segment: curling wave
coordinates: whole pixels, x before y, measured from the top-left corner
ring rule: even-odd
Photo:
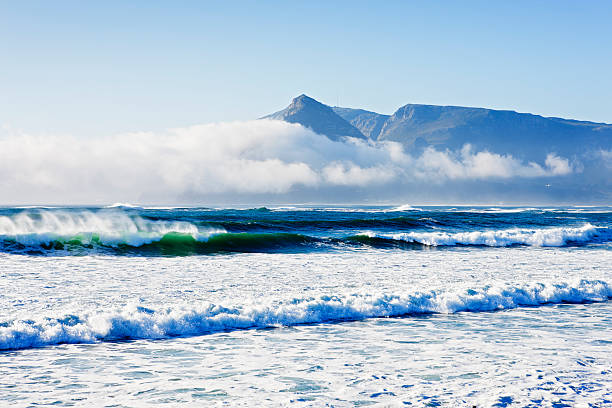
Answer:
[[[494,285],[452,291],[434,290],[397,293],[355,294],[288,299],[234,306],[203,303],[195,307],[172,307],[156,310],[140,306],[130,306],[119,310],[25,320],[17,320],[0,323],[0,350],[7,350],[47,346],[65,343],[84,343],[136,339],[159,339],[172,337],[202,335],[221,331],[236,330],[386,317],[396,317],[419,314],[470,312],[486,312],[528,306],[565,303],[603,302],[612,298],[612,286],[608,282],[600,280],[576,280],[571,281]]]
[[[205,241],[214,234],[226,232],[219,229],[202,229],[191,223],[182,221],[152,221],[120,211],[112,210],[99,211],[95,212],[83,210],[77,211],[28,211],[9,216],[0,216],[0,242],[4,249],[13,250],[33,248],[52,249],[64,249],[70,246],[92,247],[99,246],[116,248],[128,246],[137,247],[178,237],[189,240]]]

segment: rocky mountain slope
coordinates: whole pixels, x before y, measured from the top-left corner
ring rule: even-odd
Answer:
[[[379,141],[394,141],[402,143],[408,151],[417,151],[431,145],[439,150],[447,149],[456,150],[468,143],[475,149],[510,154],[526,160],[541,160],[543,156],[552,152],[567,157],[582,156],[612,149],[612,125],[607,124],[548,117],[512,111],[465,107],[410,104],[401,107],[390,116],[359,109],[327,106],[305,95],[299,95],[286,109],[265,117],[301,124],[335,140],[343,136],[363,138]]]
[[[310,128],[317,133],[325,135],[334,140],[346,136],[360,138],[365,138],[361,131],[356,128],[339,115],[331,108],[303,94],[293,99],[288,107],[280,111],[264,117],[263,119],[272,119],[281,120],[292,123],[298,123],[306,127]]]

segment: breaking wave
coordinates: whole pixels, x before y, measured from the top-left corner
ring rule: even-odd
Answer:
[[[173,337],[202,335],[221,331],[236,330],[388,317],[398,317],[416,314],[447,314],[461,312],[485,312],[529,306],[565,303],[603,302],[612,298],[612,287],[608,282],[600,280],[577,280],[571,281],[494,285],[450,291],[438,290],[395,293],[355,294],[298,298],[239,305],[220,305],[205,302],[194,307],[169,307],[156,310],[140,306],[129,306],[119,310],[76,314],[27,320],[16,320],[0,323],[0,350],[6,350],[47,346],[65,343],[88,343],[135,339],[160,339]]]
[[[222,230],[202,229],[191,223],[180,221],[152,221],[117,210],[107,210],[94,212],[85,210],[77,211],[53,211],[23,212],[10,216],[0,216],[0,240],[5,248],[11,246],[16,248],[39,247],[46,249],[64,249],[65,246],[74,245],[87,247],[97,245],[112,247],[128,246],[137,247],[161,241],[165,238],[170,240],[174,236],[189,237],[193,240],[205,240],[215,233],[226,232]]]
[[[286,217],[282,219],[246,216],[238,218],[205,215],[181,220],[181,214],[171,214],[174,220],[166,220],[163,213],[143,217],[137,213],[114,208],[95,211],[85,210],[30,210],[0,217],[0,252],[42,254],[85,254],[101,252],[116,255],[184,256],[202,254],[254,252],[298,252],[323,249],[364,247],[414,249],[429,247],[472,246],[503,247],[521,245],[525,246],[556,247],[604,243],[612,240],[611,229],[586,223],[580,226],[500,229],[485,229],[486,219],[478,229],[462,231],[458,221],[415,216],[400,216],[384,218],[320,217],[315,219]],[[506,221],[493,220],[493,224],[502,224]]]
[[[448,246],[467,245],[497,247],[520,245],[546,247],[558,247],[572,244],[582,244],[594,241],[602,241],[610,238],[610,234],[607,228],[599,228],[590,224],[586,224],[581,227],[544,228],[540,229],[516,229],[460,232],[453,233],[447,232],[412,232],[388,234],[370,232],[359,234],[366,238],[410,242],[430,246]]]

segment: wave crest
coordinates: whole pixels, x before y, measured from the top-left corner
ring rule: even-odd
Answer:
[[[0,216],[0,239],[26,246],[35,246],[52,247],[73,243],[79,245],[91,245],[96,244],[114,247],[125,245],[136,247],[162,240],[167,234],[174,233],[189,236],[196,240],[205,240],[215,233],[226,232],[222,230],[203,230],[190,223],[181,221],[151,221],[135,215],[129,215],[122,211],[116,210],[86,211],[44,211],[26,211],[10,216]]]
[[[170,337],[199,335],[222,331],[329,322],[384,317],[396,317],[414,314],[452,313],[463,312],[484,312],[528,306],[565,303],[603,302],[612,298],[612,287],[608,282],[600,280],[577,280],[571,281],[492,285],[476,288],[465,288],[453,291],[434,290],[422,292],[418,291],[401,293],[363,293],[288,299],[235,306],[227,306],[205,303],[195,307],[172,307],[156,310],[134,305],[112,312],[99,312],[87,314],[0,323],[0,350],[48,346],[64,343],[85,343],[132,339],[157,339]]]
[[[596,237],[605,238],[608,234],[607,229],[597,227],[587,223],[581,227],[546,228],[542,229],[517,229],[461,232],[452,233],[446,232],[412,232],[389,234],[380,234],[372,232],[365,232],[361,235],[370,238],[380,238],[432,246],[446,246],[469,245],[500,247],[516,245],[523,245],[545,247],[557,247],[566,245],[570,243],[587,243]]]
[[[498,247],[518,245],[551,247],[604,243],[612,239],[611,228],[599,227],[587,223],[579,227],[525,228],[455,232],[438,230],[445,222],[432,219],[406,216],[381,219],[341,218],[337,219],[251,220],[214,219],[207,223],[201,220],[192,221],[148,219],[131,212],[118,209],[88,210],[40,210],[23,211],[15,214],[0,217],[0,251],[37,254],[60,250],[66,253],[83,254],[97,251],[119,255],[188,255],[230,252],[267,252],[315,250],[321,248],[366,246],[378,248],[418,249],[425,247],[464,246],[468,245]],[[374,229],[354,235],[346,235],[363,229]],[[326,237],[320,231],[330,231]]]

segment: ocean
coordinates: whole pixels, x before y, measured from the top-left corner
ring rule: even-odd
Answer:
[[[178,208],[117,206],[0,208],[0,406],[97,406],[120,407],[163,406],[387,406],[604,407],[612,404],[612,207],[364,207]]]

